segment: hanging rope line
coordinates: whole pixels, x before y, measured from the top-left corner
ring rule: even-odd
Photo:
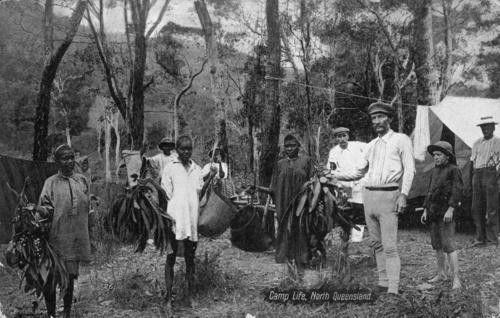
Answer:
[[[394,103],[391,101],[374,98],[356,94],[339,91],[331,88],[312,85],[309,85],[304,83],[288,80],[281,78],[266,75],[265,78],[266,79],[278,80],[279,81],[291,84],[304,87],[308,87],[317,89],[327,91],[332,94],[340,94],[348,96],[361,98],[369,100],[378,101],[384,102],[392,105]],[[405,103],[401,103],[401,105],[409,106],[411,107],[415,107],[419,105],[414,104]]]

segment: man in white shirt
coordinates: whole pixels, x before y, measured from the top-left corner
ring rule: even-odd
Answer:
[[[326,169],[338,172],[349,171],[363,164],[363,159],[365,155],[367,144],[362,142],[354,141],[349,141],[349,129],[344,127],[338,127],[333,130],[333,135],[337,144],[330,150]],[[362,196],[362,189],[363,179],[355,181],[340,181],[339,184],[343,187],[345,192],[349,195],[348,202],[350,202],[351,210],[351,220],[357,224],[362,220],[364,214]],[[351,228],[346,227],[342,236],[343,240],[348,241],[350,236]]]
[[[199,193],[204,184],[200,168],[191,158],[193,150],[191,137],[185,136],[181,136],[177,141],[177,148],[178,158],[168,163],[163,171],[161,182],[162,187],[165,189],[168,199],[167,213],[175,220],[173,231],[175,237],[170,238],[172,248],[172,252],[167,255],[166,266],[165,270],[167,293],[166,292],[167,310],[171,311],[172,292],[174,277],[174,269],[178,248],[182,243],[184,248],[184,255],[186,267],[186,277],[188,284],[188,300],[191,305],[194,288],[195,254],[198,238]]]
[[[339,127],[333,130],[333,134],[336,141],[337,145],[331,149],[329,153],[327,169],[339,172],[352,170],[362,165],[366,151],[367,144],[362,142],[354,141],[349,141],[349,129],[344,127]],[[348,201],[357,204],[362,204],[362,180],[355,181],[344,181],[339,183],[350,191],[352,194]]]
[[[415,168],[411,141],[407,135],[395,132],[389,127],[395,112],[391,106],[380,101],[369,105],[368,112],[372,121],[372,125],[378,136],[368,144],[367,150],[362,164],[349,171],[337,172],[332,170],[332,176],[337,179],[347,181],[358,180],[366,174],[365,184],[362,195],[365,212],[365,217],[369,232],[376,255],[376,259],[379,276],[378,291],[387,291],[393,294],[398,294],[399,290],[400,268],[400,260],[397,248],[398,215],[403,212],[407,204],[406,200],[415,174]]]
[[[498,123],[494,120],[492,116],[481,117],[481,122],[477,125],[482,129],[483,136],[474,143],[471,152],[471,159],[473,167],[472,186],[473,195],[472,198],[472,212],[476,230],[476,237],[473,246],[483,246],[487,244],[493,244],[498,245],[498,186],[497,181],[498,177],[498,168],[500,164],[500,138],[494,135],[495,127]]]
[[[161,177],[164,169],[166,165],[170,162],[172,162],[177,159],[177,153],[175,149],[175,142],[171,138],[165,137],[159,143],[158,147],[162,152],[152,157],[148,158],[156,170],[159,176]]]

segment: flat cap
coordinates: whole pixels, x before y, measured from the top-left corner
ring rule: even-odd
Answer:
[[[334,129],[333,130],[332,132],[333,134],[334,135],[341,133],[345,133],[344,132],[348,133],[351,131],[348,128],[344,127],[338,127]]]
[[[372,103],[368,108],[368,113],[371,115],[377,113],[384,113],[384,114],[392,116],[394,114],[394,110],[392,106],[388,104],[381,102],[374,102],[376,103]]]

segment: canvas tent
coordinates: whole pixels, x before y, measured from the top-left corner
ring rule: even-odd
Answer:
[[[462,171],[465,187],[465,194],[471,193],[470,184],[470,156],[473,143],[482,136],[481,129],[476,126],[482,116],[493,116],[498,122],[500,119],[500,100],[480,98],[447,96],[439,104],[429,107],[428,124],[430,143],[434,143],[442,139],[443,124],[454,133],[454,140],[451,140],[453,144],[457,160],[457,164]],[[431,155],[426,154],[424,162],[416,161],[416,173],[409,198],[414,198],[425,195],[427,190],[430,171],[434,165]],[[416,127],[414,131],[423,131],[422,127]],[[497,126],[496,136],[500,135],[499,129]],[[414,143],[417,136],[413,135]],[[417,122],[417,126],[423,124]]]

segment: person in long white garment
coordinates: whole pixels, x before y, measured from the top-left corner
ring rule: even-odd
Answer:
[[[191,306],[193,304],[192,297],[194,290],[195,254],[198,238],[197,226],[198,222],[199,198],[199,193],[203,185],[203,181],[201,169],[191,158],[193,149],[191,137],[186,136],[180,136],[176,142],[178,157],[167,164],[163,171],[161,182],[162,187],[165,189],[168,199],[168,204],[167,213],[175,220],[173,231],[175,237],[170,238],[172,249],[167,255],[165,273],[167,291],[166,298],[167,311],[171,311],[172,292],[174,275],[174,267],[179,246],[183,243],[186,268],[186,277],[188,284],[188,301]]]

